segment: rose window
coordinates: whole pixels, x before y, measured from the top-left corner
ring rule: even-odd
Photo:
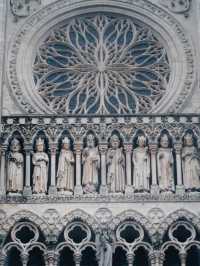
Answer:
[[[145,113],[150,112],[159,102],[165,95],[170,75],[170,69],[168,57],[165,47],[159,39],[159,35],[146,25],[138,21],[124,16],[102,13],[76,17],[70,20],[63,25],[53,29],[41,44],[39,45],[33,67],[35,85],[35,89],[49,108],[55,113],[76,114],[122,114]]]

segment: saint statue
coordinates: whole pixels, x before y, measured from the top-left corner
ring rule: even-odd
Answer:
[[[160,143],[160,147],[158,150],[157,158],[158,170],[158,177],[159,185],[161,192],[171,192],[175,190],[174,177],[174,161],[173,157],[172,148],[169,147],[169,139],[166,133],[161,136]]]
[[[21,152],[21,145],[19,141],[15,138],[14,138],[11,143],[10,150],[8,157],[7,174],[7,191],[11,193],[22,193],[23,189],[24,168],[24,158],[22,153]]]
[[[184,137],[184,146],[182,152],[182,158],[183,174],[183,178],[185,189],[188,191],[196,190],[200,189],[200,157],[198,153],[197,149],[194,145],[194,139],[192,134],[191,133],[187,133]]]
[[[57,176],[57,187],[58,191],[62,192],[66,192],[70,194],[72,194],[72,193],[74,189],[74,164],[75,162],[73,153],[70,149],[70,139],[67,137],[65,137],[62,141],[62,147],[60,152],[58,165]]]
[[[86,142],[86,146],[83,151],[82,155],[83,173],[82,183],[83,185],[83,191],[86,193],[93,193],[97,191],[98,183],[98,170],[100,167],[100,157],[98,149],[99,148],[95,146],[95,138],[93,134],[89,134],[87,137]]]
[[[36,153],[33,154],[33,156],[32,160],[34,168],[33,173],[33,192],[37,194],[40,193],[46,193],[47,191],[48,173],[48,164],[49,160],[48,156],[44,151],[44,140],[40,138],[38,138],[36,142]]]
[[[104,229],[100,234],[97,234],[96,244],[97,248],[97,258],[99,263],[97,264],[100,266],[112,266],[112,257],[113,251],[112,244],[112,240],[108,233],[108,230]]]
[[[138,146],[135,150],[134,148],[132,159],[134,168],[133,181],[133,185],[135,190],[139,192],[148,192],[150,188],[150,157],[148,151],[147,143],[146,138],[144,135],[139,135],[137,141]]]
[[[118,136],[117,135],[113,135],[110,140],[110,147],[107,154],[107,164],[108,168],[107,179],[108,184],[111,193],[115,193],[124,192],[125,190],[125,158],[124,156],[122,147],[120,147],[120,140]]]

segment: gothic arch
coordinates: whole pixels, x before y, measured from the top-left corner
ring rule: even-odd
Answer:
[[[113,218],[110,223],[110,226],[112,230],[114,230],[122,223],[127,220],[132,220],[140,224],[147,233],[148,231],[148,234],[150,238],[150,240],[152,240],[152,236],[151,231],[152,227],[151,225],[151,221],[145,217],[145,216],[138,212],[133,210],[126,210],[113,217]]]
[[[99,224],[95,218],[91,215],[81,209],[77,209],[70,212],[63,217],[62,220],[63,225],[65,225],[65,226],[70,223],[76,220],[76,219],[80,219],[80,220],[88,225],[94,232],[98,230],[99,226]]]
[[[162,220],[159,226],[157,231],[158,231],[161,237],[161,239],[163,238],[166,232],[170,225],[175,222],[179,219],[181,218],[185,218],[188,222],[192,223],[192,225],[196,227],[199,232],[200,230],[200,217],[197,215],[185,209],[179,209],[171,213]]]
[[[31,222],[35,224],[41,231],[44,235],[44,236],[46,240],[48,236],[51,232],[49,226],[46,221],[39,216],[33,212],[28,210],[21,210],[11,215],[7,218],[6,218],[4,222],[1,223],[1,231],[4,232],[4,235],[7,235],[10,230],[16,223],[22,219],[26,219]]]

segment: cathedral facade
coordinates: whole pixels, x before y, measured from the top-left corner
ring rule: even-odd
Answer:
[[[200,20],[200,0],[0,0],[0,116],[1,120],[0,157],[0,266],[182,266],[200,266],[200,81]]]

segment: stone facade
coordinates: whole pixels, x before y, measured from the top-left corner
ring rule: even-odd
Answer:
[[[198,0],[108,0],[57,0],[2,0],[0,4],[0,73],[1,159],[0,182],[0,266],[11,265],[15,260],[16,266],[34,265],[34,261],[39,265],[62,266],[68,262],[70,266],[96,265],[101,266],[140,265],[165,266],[174,265],[189,266],[200,265],[199,255],[200,241],[200,119],[199,112],[200,56],[199,52],[200,24],[199,20],[200,4]],[[125,57],[123,51],[129,51]],[[69,94],[64,94],[63,87]],[[93,23],[88,26],[89,20]]]

